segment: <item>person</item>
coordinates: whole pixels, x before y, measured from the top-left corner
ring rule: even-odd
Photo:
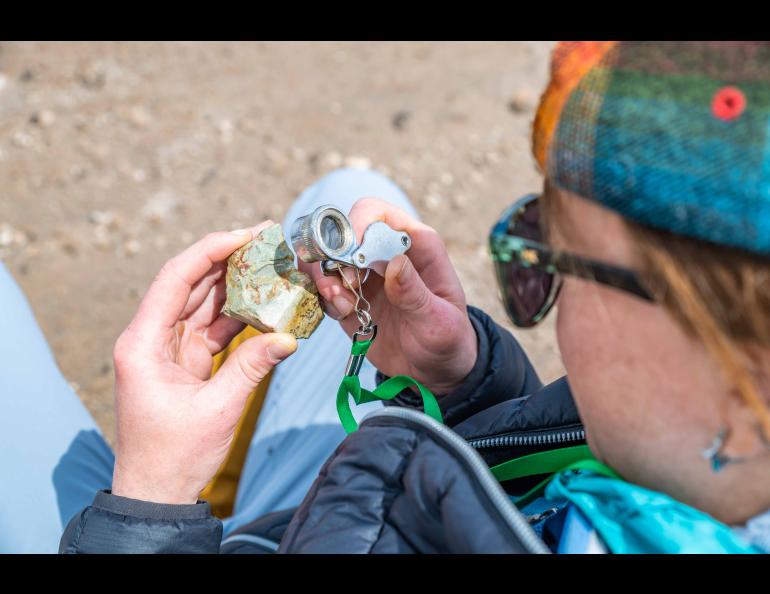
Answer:
[[[28,303],[7,269],[0,262],[0,329],[15,340],[0,344],[0,434],[2,441],[4,484],[12,487],[0,490],[0,553],[56,553],[63,531],[69,520],[92,501],[95,492],[112,487],[115,456],[92,417],[60,372]],[[233,514],[223,520],[225,537],[255,517],[277,510],[299,505],[325,459],[345,436],[332,398],[319,398],[318,394],[334,394],[348,357],[350,339],[336,322],[327,316],[309,339],[300,342],[297,352],[274,370],[240,476]],[[404,193],[386,177],[370,170],[343,169],[329,173],[300,194],[281,223],[286,230],[296,218],[332,200],[345,211],[351,208],[363,186],[414,216],[418,215]],[[362,387],[375,388],[375,368],[365,360],[360,373]],[[244,235],[222,234],[229,242],[225,251],[247,241],[253,230]],[[382,406],[379,402],[362,405],[355,413],[358,418]],[[230,335],[244,326],[218,317]]]
[[[357,233],[377,219],[411,235],[412,247],[364,286],[380,331],[367,356],[377,371],[377,382],[401,373],[413,377],[437,396],[443,424],[420,412],[421,399],[409,389],[372,413],[329,454],[299,506],[254,517],[221,541],[221,525],[196,496],[221,459],[244,392],[294,346],[270,355],[267,343],[281,338],[268,336],[240,347],[241,384],[189,379],[188,332],[179,322],[189,300],[206,301],[193,287],[230,252],[236,240],[215,234],[182,254],[161,272],[115,349],[118,442],[112,492],[103,491],[67,525],[59,550],[71,553],[134,551],[281,552],[766,552],[770,550],[770,412],[768,408],[770,205],[770,174],[768,140],[770,45],[766,42],[568,42],[555,47],[550,82],[540,102],[533,130],[533,152],[545,175],[543,192],[518,199],[492,228],[489,240],[502,296],[511,320],[522,327],[536,324],[558,303],[557,338],[568,377],[544,387],[513,336],[469,304],[438,234],[404,210],[372,197],[355,202],[349,214]],[[328,308],[348,334],[357,326],[349,311],[353,299],[337,278],[323,276],[315,265],[309,269]],[[592,455],[575,462],[512,478],[502,489],[499,468],[548,459],[585,441]],[[362,184],[358,195],[374,194]]]

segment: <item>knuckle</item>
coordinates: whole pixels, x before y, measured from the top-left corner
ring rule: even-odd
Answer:
[[[420,290],[416,291],[411,304],[411,308],[415,311],[423,311],[429,308],[431,301],[431,294],[427,288],[428,287],[422,287]]]
[[[123,370],[130,366],[134,349],[133,339],[128,329],[120,335],[115,344],[113,350],[113,360],[116,371]]]
[[[257,356],[249,357],[244,354],[246,353],[240,353],[236,358],[240,372],[251,382],[257,384],[262,381],[262,380],[269,370],[269,366],[264,356]]]
[[[173,277],[176,273],[176,257],[174,257],[165,262],[157,274],[154,280],[161,280],[164,278]]]
[[[200,241],[200,243],[209,243],[214,242],[221,238],[224,232],[208,232]]]
[[[371,197],[362,197],[354,203],[353,209],[367,209],[378,208],[384,205],[383,201],[377,198]]]
[[[443,248],[445,244],[443,239],[438,231],[432,227],[424,225],[423,229],[426,239],[428,239],[433,243]]]

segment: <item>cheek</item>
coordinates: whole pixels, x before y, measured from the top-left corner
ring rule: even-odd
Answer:
[[[677,419],[695,419],[703,425],[714,413],[707,399],[702,399],[693,408],[691,394],[708,394],[716,380],[708,354],[688,338],[669,314],[661,307],[652,305],[613,290],[575,279],[566,279],[558,304],[557,334],[560,351],[575,401],[586,429],[589,445],[598,457],[620,468],[640,456],[640,443],[653,444],[661,442],[661,435],[676,432]]]
[[[589,444],[596,455],[602,456],[601,452],[611,448],[615,450],[618,437],[638,413],[631,387],[636,385],[640,369],[633,364],[635,345],[629,344],[628,337],[634,334],[627,326],[628,319],[623,296],[613,295],[591,283],[567,278],[559,299],[557,325],[557,337],[562,358],[576,404],[586,428]]]
[[[559,346],[563,361],[572,383],[583,384],[590,378],[593,383],[601,380],[608,368],[615,366],[610,363],[617,363],[617,350],[614,341],[620,329],[613,326],[610,320],[614,317],[608,309],[609,304],[601,302],[596,288],[584,282],[571,279],[566,279],[559,298],[556,329]]]

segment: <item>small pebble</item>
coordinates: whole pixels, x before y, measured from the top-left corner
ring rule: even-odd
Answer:
[[[367,170],[365,169],[371,169],[372,164],[370,158],[363,156],[348,156],[344,161],[344,166],[348,168]]]
[[[77,180],[83,179],[88,174],[85,168],[79,165],[74,165],[70,168],[69,173],[72,179]]]
[[[457,193],[452,196],[451,202],[454,208],[459,210],[465,207],[468,203],[468,195],[461,193]]]
[[[20,148],[25,148],[30,147],[33,143],[33,136],[28,132],[24,130],[18,130],[13,134],[12,139],[12,143],[16,146]]]
[[[106,73],[99,65],[93,64],[88,64],[78,72],[77,78],[80,84],[90,90],[98,90],[104,87],[106,80]]]
[[[141,250],[141,245],[139,241],[133,239],[128,241],[124,244],[124,248],[128,256],[132,256],[138,254]]]
[[[234,126],[231,120],[227,119],[224,119],[219,122],[217,127],[219,132],[220,137],[220,141],[224,144],[229,144],[233,141],[233,136]]]
[[[326,167],[333,168],[337,168],[342,165],[343,159],[340,153],[334,151],[327,154],[324,158],[324,163]]]
[[[437,210],[442,204],[444,202],[442,197],[436,194],[431,194],[426,195],[424,202],[426,207],[430,210]]]
[[[89,213],[88,218],[91,223],[95,225],[108,226],[115,222],[117,217],[114,211],[108,211],[94,210]]]
[[[53,111],[47,110],[43,110],[34,113],[30,118],[30,123],[40,126],[41,128],[45,128],[49,127],[55,123],[56,117]]]
[[[273,146],[269,146],[266,150],[266,154],[267,160],[272,170],[278,173],[283,173],[289,168],[289,159],[283,151]]]
[[[406,110],[400,110],[393,114],[391,121],[392,126],[397,130],[401,131],[404,130],[408,122],[411,117],[411,113]]]
[[[153,195],[145,204],[141,212],[144,217],[155,222],[159,222],[167,219],[178,206],[180,202],[174,195],[167,191],[162,191]]]
[[[93,245],[99,248],[106,248],[111,245],[112,241],[111,234],[106,226],[99,225],[94,228],[93,235]]]
[[[6,223],[2,223],[0,226],[0,247],[22,247],[28,242],[27,235],[22,231],[17,229]]]
[[[533,110],[535,106],[535,98],[533,92],[528,89],[520,89],[513,94],[508,104],[508,109],[513,113],[520,114],[527,113]]]
[[[135,127],[141,129],[147,127],[151,121],[152,117],[148,110],[143,105],[138,105],[131,108],[128,113],[128,121]]]

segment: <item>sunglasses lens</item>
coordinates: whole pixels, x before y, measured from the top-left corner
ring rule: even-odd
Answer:
[[[558,288],[558,279],[552,274],[536,268],[524,266],[519,260],[514,258],[510,261],[496,261],[495,266],[502,297],[508,313],[516,326],[527,327],[536,324],[548,310]],[[532,200],[510,217],[507,227],[507,234],[513,235],[538,242],[542,240],[537,200]]]

